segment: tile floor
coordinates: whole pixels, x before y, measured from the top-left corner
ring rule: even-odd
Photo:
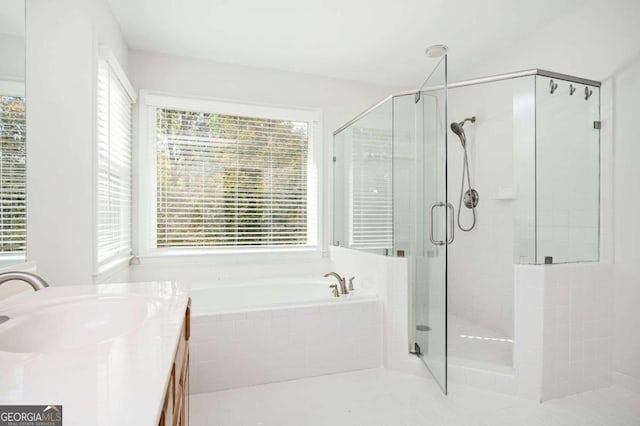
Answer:
[[[640,425],[640,394],[613,387],[540,403],[454,384],[450,386],[449,396],[444,396],[432,380],[382,369],[373,369],[215,392],[192,395],[190,425],[195,426],[268,426],[272,425],[291,426],[322,425],[343,426],[374,426],[504,425],[515,426],[522,425],[590,425],[623,426]]]

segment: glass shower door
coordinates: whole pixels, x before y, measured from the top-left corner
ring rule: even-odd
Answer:
[[[447,174],[446,169],[447,147],[447,63],[445,55],[425,82],[415,100],[416,148],[416,174],[415,201],[417,209],[415,243],[412,272],[413,290],[411,320],[411,334],[413,338],[412,352],[419,356],[440,386],[446,395],[447,389],[447,245],[453,241],[453,206],[447,203]]]

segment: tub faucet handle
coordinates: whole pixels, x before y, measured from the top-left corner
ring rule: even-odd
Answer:
[[[340,276],[340,275],[335,272],[330,272],[326,274],[324,274],[324,278],[325,277],[333,276],[338,282],[339,287],[340,289],[340,293],[344,295],[349,293],[348,292],[345,278]]]
[[[336,284],[328,286],[332,289],[333,296],[335,297],[339,297],[340,295],[339,291],[338,290],[338,285]]]
[[[356,277],[351,277],[349,280],[348,290],[350,291],[354,291],[354,287],[353,282],[355,278]]]

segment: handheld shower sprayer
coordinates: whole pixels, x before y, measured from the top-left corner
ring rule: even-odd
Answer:
[[[475,207],[476,207],[479,201],[479,196],[477,191],[471,187],[471,180],[470,176],[466,142],[466,136],[463,127],[466,122],[475,123],[477,117],[473,116],[460,122],[452,122],[450,125],[451,130],[459,137],[464,153],[463,162],[462,185],[461,183],[460,198],[458,208],[458,213],[457,217],[458,227],[463,231],[470,231],[475,227],[476,221]],[[463,227],[460,220],[461,208],[463,201],[466,207],[472,210],[473,218],[472,225],[468,228]],[[469,189],[465,193],[464,189],[466,176],[466,182]]]
[[[473,116],[469,118],[465,118],[463,121],[459,122],[452,122],[450,126],[451,130],[460,138],[463,149],[466,145],[466,137],[465,133],[463,129],[464,124],[468,121],[475,124],[476,118],[477,117]]]

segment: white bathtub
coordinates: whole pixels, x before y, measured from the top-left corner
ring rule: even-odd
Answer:
[[[249,281],[193,282],[191,293],[192,302],[191,365],[191,392],[199,393],[353,370],[378,367],[382,365],[382,305],[376,294],[357,288],[351,295],[334,298],[329,287],[336,280],[319,277],[297,277],[293,278],[265,279]]]
[[[307,305],[329,303],[341,303],[376,298],[376,293],[363,289],[359,289],[347,295],[333,296],[332,290],[329,286],[338,282],[333,278],[303,277],[287,277],[285,278],[275,278],[251,280],[212,282],[199,281],[193,282],[191,291],[193,315],[201,315],[283,307],[295,305]]]

